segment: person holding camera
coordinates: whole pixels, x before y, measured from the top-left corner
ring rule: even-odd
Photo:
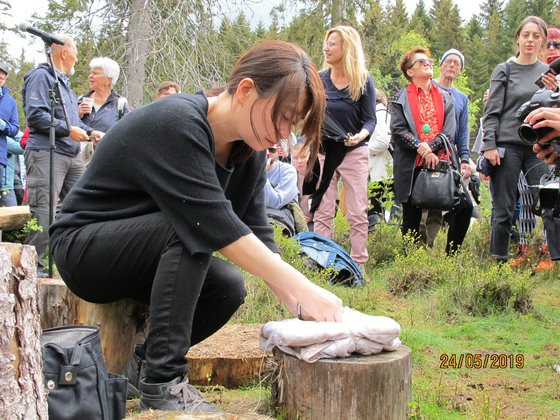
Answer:
[[[558,87],[555,77],[549,74],[542,75],[549,69],[547,65],[541,62],[538,58],[546,49],[547,25],[540,17],[530,16],[521,21],[514,38],[518,51],[514,60],[499,64],[494,70],[491,77],[489,97],[485,107],[483,121],[483,144],[481,150],[486,158],[494,168],[492,179],[493,185],[493,203],[494,209],[490,249],[490,253],[499,261],[507,261],[509,257],[509,245],[512,221],[517,195],[517,182],[520,171],[524,173],[529,185],[538,185],[541,176],[547,172],[547,166],[533,154],[531,145],[522,139],[518,133],[520,123],[516,115],[519,108],[531,98],[538,88],[534,81],[540,78],[548,90],[554,90]]]

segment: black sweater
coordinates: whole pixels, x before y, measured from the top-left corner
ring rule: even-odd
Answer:
[[[150,104],[128,114],[112,128],[100,143],[85,173],[65,199],[60,213],[50,230],[52,242],[67,229],[75,229],[89,224],[134,217],[160,211],[164,214],[190,253],[209,253],[227,246],[251,231],[273,251],[278,252],[271,228],[267,222],[264,201],[264,186],[266,178],[264,153],[257,153],[242,163],[230,164],[225,169],[215,161],[213,136],[207,119],[208,103],[203,95],[176,94]]]

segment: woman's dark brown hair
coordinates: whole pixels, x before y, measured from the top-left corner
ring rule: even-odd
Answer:
[[[404,76],[408,81],[412,81],[411,77],[407,74],[407,70],[413,66],[413,59],[415,54],[420,53],[424,54],[430,58],[430,53],[429,49],[422,47],[415,47],[405,53],[401,61],[400,67],[401,71]]]
[[[272,119],[274,123],[276,136],[280,140],[279,122],[289,109],[294,109],[290,117],[293,125],[304,119],[301,128],[301,135],[305,136],[305,147],[309,149],[313,162],[318,153],[320,142],[325,106],[325,95],[323,85],[315,67],[306,53],[297,45],[283,41],[276,40],[261,42],[248,50],[239,58],[235,65],[224,90],[233,95],[241,81],[246,78],[252,79],[260,99],[265,100],[277,95],[272,111]],[[245,145],[235,152],[235,158],[245,159],[255,152]],[[296,109],[303,94],[305,99],[303,109]],[[206,92],[210,96],[218,94],[219,89]],[[251,121],[254,130],[253,114],[251,112]]]

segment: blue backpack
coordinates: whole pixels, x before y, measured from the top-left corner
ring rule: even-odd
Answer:
[[[329,280],[331,284],[342,284],[348,286],[356,286],[361,285],[363,278],[363,273],[358,265],[342,247],[333,241],[318,234],[313,232],[301,232],[293,237],[299,244],[303,252],[313,261],[323,268],[333,268],[334,272],[333,277]]]

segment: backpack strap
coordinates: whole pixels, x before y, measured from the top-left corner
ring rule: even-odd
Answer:
[[[124,97],[119,97],[118,100],[118,104],[117,108],[118,112],[118,119],[120,120],[124,115],[124,108],[126,103],[127,105],[127,99]]]

